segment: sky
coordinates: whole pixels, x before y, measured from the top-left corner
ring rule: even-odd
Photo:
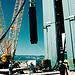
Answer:
[[[43,14],[42,9],[43,11],[42,6],[42,0],[35,0],[36,2],[36,9],[37,23],[37,27],[38,39],[38,43],[36,44],[31,44],[30,40],[30,36],[29,23],[29,14],[28,16],[29,8],[29,0],[26,0],[24,11],[23,17],[22,20],[21,29],[18,42],[16,51],[16,55],[44,55],[44,39],[43,24]],[[1,0],[2,4],[2,7],[4,15],[6,26],[8,28],[10,26],[13,14],[16,0]]]

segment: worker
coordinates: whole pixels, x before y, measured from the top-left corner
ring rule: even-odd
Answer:
[[[13,70],[12,62],[10,60],[9,67],[9,75],[13,75],[12,68]]]

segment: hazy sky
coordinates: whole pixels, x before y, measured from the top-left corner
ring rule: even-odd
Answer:
[[[37,20],[37,24],[38,38],[38,42],[35,46],[35,44],[31,44],[30,42],[30,38],[29,23],[29,14],[28,16],[29,8],[29,0],[26,0],[24,11],[23,17],[22,21],[20,34],[18,43],[16,53],[17,54],[23,55],[21,54],[25,55],[29,54],[27,55],[37,55],[35,54],[39,55],[44,54],[43,50],[44,52],[44,41],[43,26],[43,16],[42,12],[43,14],[42,9],[42,0],[35,0],[36,2],[36,8]],[[2,6],[5,19],[6,27],[8,28],[11,23],[12,18],[14,10],[16,0],[1,0],[2,2]]]

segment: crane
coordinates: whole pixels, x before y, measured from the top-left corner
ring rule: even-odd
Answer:
[[[24,7],[26,0],[16,0],[15,7],[12,19],[10,27],[2,34],[3,30],[3,27],[0,34],[2,35],[0,38],[0,44],[2,44],[2,42],[5,42],[3,46],[0,47],[1,50],[0,50],[2,53],[1,60],[4,62],[8,62],[12,60],[13,62],[14,58],[14,57],[17,45],[20,31],[21,27],[22,19],[24,8]],[[29,11],[29,15],[30,29],[30,38],[31,44],[36,44],[37,42],[37,28],[36,17],[36,13],[35,0],[30,0],[29,5],[30,3]],[[10,29],[9,36],[6,41],[4,40],[7,34],[8,37],[7,33]]]
[[[13,22],[13,24],[9,28],[10,29],[10,32],[9,32],[9,38],[8,35],[6,34],[5,38],[1,41],[1,43],[0,43],[0,52],[2,53],[1,60],[2,62],[9,62],[9,61],[13,61],[14,60],[14,55],[15,55],[16,47],[17,47],[17,42],[18,42],[19,34],[20,33],[20,29],[21,29],[22,17],[23,16],[24,7],[21,9],[21,11],[18,13],[18,12],[20,9],[25,0],[16,0],[13,16],[12,18],[11,24]],[[5,26],[4,15],[3,15],[3,10],[2,10],[1,1],[0,1],[0,38],[4,35],[5,32],[6,32],[6,25]],[[15,17],[16,16],[16,19],[14,19]],[[17,12],[18,14],[16,14]],[[16,15],[17,15],[17,16]],[[14,21],[14,22],[13,21]]]
[[[1,1],[1,0],[0,1],[0,38],[1,38],[3,34],[4,34],[6,30],[6,26],[4,17],[2,8]],[[6,35],[6,36],[3,40],[0,45],[0,51],[3,55],[5,51],[7,46],[6,42],[7,42],[8,35]]]

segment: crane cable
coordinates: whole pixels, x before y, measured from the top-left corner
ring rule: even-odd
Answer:
[[[46,56],[49,57],[49,55],[51,52],[54,46],[56,39],[56,35],[55,38],[51,48],[48,55]],[[37,68],[42,64],[40,64],[35,68]],[[54,59],[53,61],[55,62]],[[51,57],[51,59],[52,59],[52,58]],[[55,65],[56,65],[56,64],[55,63]]]
[[[44,50],[43,52],[43,49],[36,44],[35,45],[41,50],[42,50],[43,53],[46,54]],[[50,56],[50,60],[51,59],[55,62],[57,61],[53,60]],[[49,51],[49,53],[50,53],[50,52]]]
[[[24,1],[18,12],[12,22],[10,26],[4,34],[0,39],[0,44],[2,41],[5,37],[11,26],[12,26],[18,15],[23,8],[25,4],[26,0],[24,0]]]
[[[48,58],[51,53],[56,41],[56,36],[55,38],[52,45],[51,49],[50,49],[48,54],[47,57]]]

